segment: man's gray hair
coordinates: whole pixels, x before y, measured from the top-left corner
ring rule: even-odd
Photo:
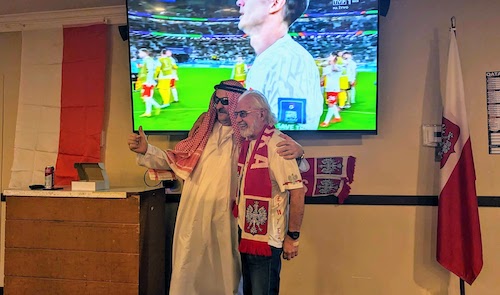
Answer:
[[[284,8],[284,20],[290,27],[307,9],[309,4],[309,0],[286,0],[286,2]]]
[[[267,124],[270,125],[274,126],[275,125],[277,121],[275,116],[272,112],[269,104],[265,96],[260,92],[256,90],[249,90],[245,92],[239,97],[238,101],[241,101],[243,98],[248,97],[253,99],[251,105],[253,109],[260,109],[265,110],[265,119]]]

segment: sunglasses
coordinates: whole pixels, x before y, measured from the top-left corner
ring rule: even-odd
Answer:
[[[238,118],[238,116],[242,118],[244,118],[248,116],[248,114],[256,112],[259,112],[259,110],[247,111],[244,110],[240,111],[234,112],[235,117]]]
[[[214,105],[216,105],[220,102],[221,104],[226,106],[230,104],[229,103],[228,97],[220,97],[220,98],[216,96],[214,96]]]

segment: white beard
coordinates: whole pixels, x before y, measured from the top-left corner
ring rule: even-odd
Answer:
[[[256,134],[256,130],[255,125],[252,126],[246,125],[246,128],[244,129],[240,129],[240,135],[245,138],[247,138],[247,139],[255,134]]]

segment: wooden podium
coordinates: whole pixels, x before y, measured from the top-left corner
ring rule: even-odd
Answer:
[[[86,294],[125,295],[150,294],[154,295],[165,294],[165,196],[164,189],[149,190],[135,189],[119,189],[99,192],[8,190],[4,192],[6,199],[5,283],[4,288],[5,294],[70,295]]]

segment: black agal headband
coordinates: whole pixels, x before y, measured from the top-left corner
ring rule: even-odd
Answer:
[[[223,84],[223,82],[222,82],[219,84],[214,86],[214,89],[217,90],[219,89],[233,92],[240,93],[240,94],[244,93],[247,89],[242,86],[235,85]]]

